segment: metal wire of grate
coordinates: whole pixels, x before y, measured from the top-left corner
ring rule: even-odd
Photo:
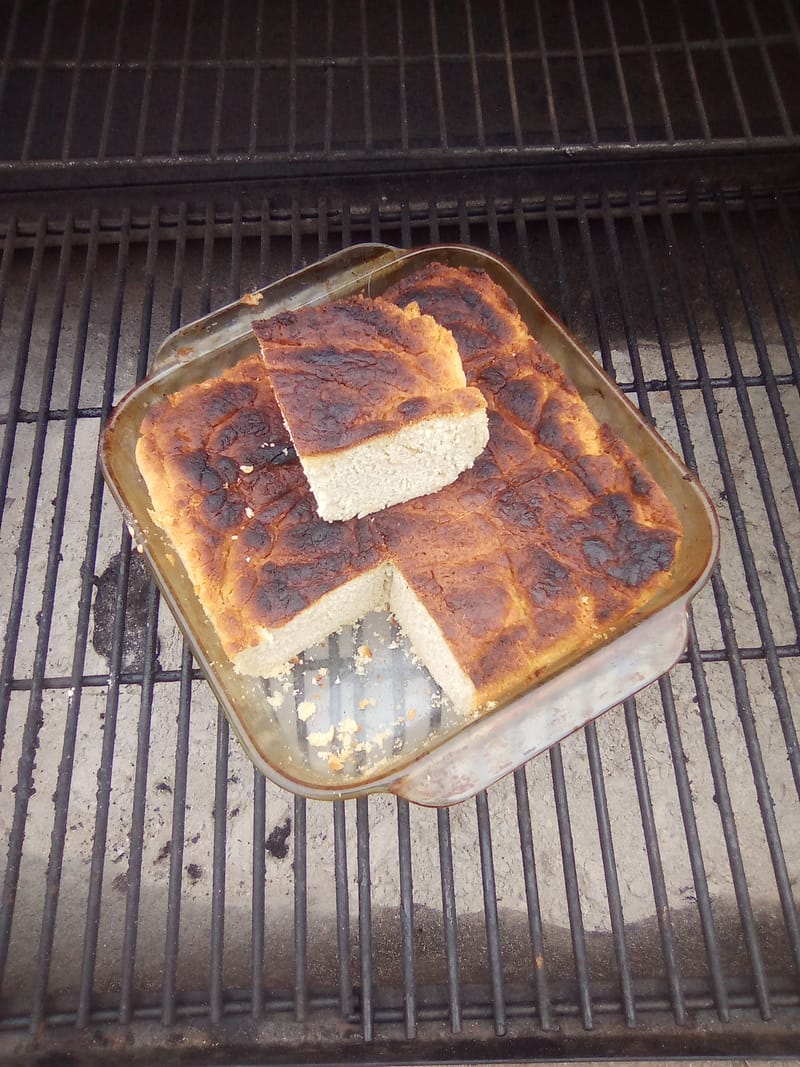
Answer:
[[[455,162],[528,162],[590,153],[603,158],[796,148],[800,140],[800,114],[793,78],[800,54],[798,15],[790,0],[717,4],[717,0],[645,5],[642,0],[611,0],[580,10],[547,0],[451,5],[413,0],[371,6],[361,0],[243,4],[202,0],[106,5],[94,0],[29,4],[16,0],[2,12],[3,62],[0,77],[0,173],[17,188],[44,183],[52,187],[115,180],[195,180],[225,173],[286,173],[441,166]]]
[[[0,678],[0,831],[5,862],[0,910],[1,1050],[9,1059],[49,1049],[102,1057],[123,1032],[132,1054],[157,1051],[165,1063],[206,1051],[231,1061],[267,1047],[287,1060],[371,1058],[379,1047],[416,1059],[493,1056],[616,1055],[641,1051],[742,1054],[796,1051],[800,1026],[800,941],[796,898],[800,788],[797,718],[800,658],[797,565],[800,526],[798,306],[800,200],[794,191],[691,189],[687,196],[596,193],[523,200],[514,190],[488,199],[423,200],[416,186],[392,204],[321,196],[171,207],[7,219],[0,271],[0,362],[2,543],[10,577],[0,592],[6,635]],[[687,654],[670,675],[467,805],[433,813],[384,796],[328,806],[288,797],[252,771],[222,718],[103,488],[94,460],[99,428],[114,399],[145,373],[149,350],[171,329],[247,289],[363,237],[410,245],[452,238],[493,249],[518,265],[706,483],[721,514],[724,552],[712,584],[697,600]]]

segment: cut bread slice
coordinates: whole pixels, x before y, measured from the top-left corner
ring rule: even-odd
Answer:
[[[447,485],[473,463],[488,441],[486,402],[478,388],[467,387],[459,350],[451,333],[412,304],[403,309],[382,300],[358,297],[285,313],[253,325],[274,392],[322,518],[329,521],[361,517],[401,502],[434,492]]]
[[[257,642],[235,654],[232,659],[235,667],[240,673],[265,677],[279,676],[286,672],[291,660],[302,652],[323,641],[342,627],[355,623],[371,612],[384,609],[387,601],[388,568],[383,564],[345,581],[284,623],[272,628],[256,626],[252,634]]]

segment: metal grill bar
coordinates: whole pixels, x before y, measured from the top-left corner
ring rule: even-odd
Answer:
[[[359,797],[356,802],[358,882],[359,938],[361,985],[360,992],[360,1009],[363,1036],[366,1041],[372,1040],[375,1011],[373,999],[373,983],[371,929],[371,905],[370,888],[371,884],[369,830],[369,812],[367,797]]]
[[[409,117],[406,78],[406,61],[404,31],[402,7],[402,0],[396,0],[396,22],[398,62],[399,98],[399,109],[401,148],[404,155],[409,149]]]
[[[715,925],[703,856],[692,799],[690,782],[686,769],[686,758],[682,746],[672,687],[668,678],[659,679],[660,695],[665,714],[665,721],[676,778],[682,816],[687,842],[695,892],[718,1017],[725,1023],[730,1017],[729,999],[724,974],[720,959],[720,948]]]
[[[297,152],[297,44],[298,24],[297,5],[296,0],[292,0],[290,12],[289,72],[288,126],[288,140],[287,147],[289,158]]]
[[[398,836],[398,850],[400,874],[400,917],[402,948],[403,994],[406,1036],[412,1040],[416,1035],[416,1011],[414,933],[414,915],[409,804],[404,799],[398,799],[397,804]]]
[[[562,861],[577,986],[577,998],[584,1027],[590,1031],[594,1026],[594,1019],[585,934],[580,898],[564,768],[560,744],[550,749],[550,760]]]
[[[644,0],[637,0],[638,10],[641,19],[645,37],[648,57],[649,57],[665,131],[667,142],[674,143],[676,139],[664,89],[664,85],[658,60],[658,51],[653,41]]]
[[[220,150],[220,143],[223,115],[223,105],[225,86],[226,57],[228,33],[230,18],[230,0],[224,0],[222,14],[222,23],[220,35],[220,59],[217,71],[213,123],[210,147],[211,158],[217,158]],[[235,241],[234,248],[238,248]]]
[[[248,148],[248,154],[252,156],[256,153],[257,139],[257,134],[259,126],[259,103],[261,96],[263,58],[262,57],[265,15],[264,8],[264,0],[258,0],[255,19],[255,32],[254,45],[255,61],[253,67],[253,79],[250,116]],[[326,150],[330,151],[330,144],[326,139]]]
[[[759,37],[755,31],[752,36],[733,36],[687,39],[685,47],[681,41],[653,41],[651,50],[658,56],[682,55],[686,53],[721,53],[723,46],[734,52],[758,47]],[[111,71],[114,63],[113,54],[106,58],[90,58],[78,64],[76,58],[45,56],[43,63],[39,57],[14,56],[13,41],[6,37],[9,71],[32,71],[43,67],[45,71],[73,71],[79,67],[84,71]],[[254,59],[231,57],[207,58],[189,55],[185,62],[180,58],[161,54],[155,61],[156,70],[179,72],[184,65],[187,71],[237,71],[255,69]],[[360,68],[366,57],[372,69],[396,65],[396,54],[370,54],[365,57],[360,51],[328,55],[342,68]],[[790,31],[761,34],[760,40],[767,46],[798,44],[798,32],[792,27]],[[586,59],[614,59],[615,49],[608,45],[583,44],[582,53]],[[441,62],[446,64],[469,63],[470,51],[440,48],[437,53]],[[647,43],[618,44],[616,50],[620,57],[642,57],[651,54]],[[518,48],[509,37],[511,59],[528,60],[542,60],[542,48]],[[503,62],[506,54],[504,49],[475,48],[475,61]],[[120,59],[120,69],[126,71],[147,71],[148,59],[126,56]],[[291,64],[287,57],[272,56],[262,59],[262,70],[288,70]],[[428,65],[434,57],[434,51],[418,50],[406,56],[406,62],[414,66]],[[549,57],[555,59],[576,59],[576,49],[547,45],[545,51]],[[297,55],[295,63],[296,69],[313,69],[319,66],[319,57]],[[159,6],[158,0],[154,0],[154,9]]]
[[[712,14],[719,41],[726,73],[732,92],[734,102],[746,141],[751,141],[753,136],[752,130],[731,59],[729,50],[721,24],[716,0],[708,0]]]
[[[159,596],[155,582],[151,579],[149,585],[146,616],[147,620],[143,678],[141,688],[136,761],[127,884],[124,937],[122,956],[120,1006],[120,1023],[130,1023],[133,1013],[134,977],[142,870],[142,856],[144,848],[145,811],[151,718],[154,692],[154,673],[157,650],[157,623]]]
[[[325,70],[325,103],[324,140],[325,152],[330,153],[332,149],[333,137],[333,112],[334,90],[334,63],[328,63]],[[326,53],[329,58],[334,52],[333,44],[334,8],[332,0],[327,0],[326,9]]]
[[[176,1018],[176,995],[183,863],[185,839],[185,823],[188,771],[192,684],[192,658],[188,645],[184,641],[178,678],[180,684],[170,844],[166,927],[161,1012],[162,1023],[173,1026]],[[177,329],[181,316],[183,280],[186,249],[186,207],[183,203],[179,209],[173,264],[170,315],[170,329]]]
[[[432,46],[435,93],[439,135],[439,144],[442,149],[447,149],[448,143],[441,70],[441,59],[438,47],[438,37],[436,11],[436,0],[429,0],[430,27]]]
[[[265,901],[266,859],[266,783],[262,775],[254,768],[253,777],[253,866],[251,887],[252,905],[251,996],[251,1011],[253,1019],[257,1021],[262,1020],[264,1013],[264,985],[265,923],[266,914]]]
[[[364,129],[364,139],[366,152],[370,152],[373,146],[373,137],[371,103],[369,47],[366,0],[360,0],[360,16],[362,59],[362,98]]]
[[[23,385],[38,291],[38,285],[44,253],[44,242],[47,223],[46,217],[41,215],[38,223],[21,324],[9,400],[9,411],[0,459],[0,502],[5,509],[18,418],[16,414],[20,407]],[[4,738],[8,696],[7,689],[9,679],[13,672],[13,657],[18,635],[19,616],[14,623],[13,617],[9,618],[2,668],[0,698],[0,739]],[[4,299],[17,235],[16,230],[17,226],[15,218],[10,227],[11,240],[7,257],[4,253],[2,268],[6,270],[2,276]],[[16,605],[21,599],[24,578],[19,582],[15,575],[15,590],[13,601]],[[40,403],[37,415],[37,430],[39,424],[45,404]],[[21,560],[18,554],[18,569]]]
[[[687,1019],[682,979],[677,959],[671,915],[657,833],[636,708],[635,699],[624,701],[624,708],[643,829],[655,905],[662,945],[664,960],[673,1012],[677,1025],[683,1025]]]
[[[137,160],[144,159],[146,132],[151,100],[156,49],[158,40],[161,9],[161,0],[154,0],[154,10],[147,55],[145,63],[141,106],[140,108],[134,155]],[[105,159],[113,95],[109,91],[104,117],[98,159]],[[121,45],[121,33],[123,22],[123,13],[128,3],[121,5],[119,42]]]
[[[575,44],[575,49],[580,83],[588,125],[589,137],[589,142],[595,149],[599,144],[597,128],[591,94],[589,88],[584,55],[581,39],[581,34],[576,12],[574,0],[570,0],[568,5],[570,24]]]
[[[549,1031],[553,1025],[549,988],[545,963],[545,950],[536,869],[526,772],[524,767],[514,772],[517,815],[523,866],[529,931],[533,956],[533,974],[536,991],[537,1009],[542,1028]]]
[[[189,65],[189,59],[194,21],[195,0],[189,0],[183,50],[180,63],[176,115],[171,147],[171,154],[175,156],[180,155],[183,120],[185,114]]]
[[[45,66],[51,39],[55,10],[55,6],[51,4],[48,8],[40,52],[35,70],[35,79],[31,97],[31,104],[26,124],[24,137],[20,154],[20,158],[24,163],[30,159],[32,141],[39,110],[46,67]]]
[[[603,5],[604,13],[612,48],[612,52],[616,75],[619,86],[625,117],[628,138],[632,144],[637,144],[637,136],[626,81],[622,67],[620,51],[618,46],[614,24],[608,0],[604,0]]]
[[[176,999],[181,903],[182,876],[185,838],[185,818],[187,790],[189,735],[191,712],[191,680],[190,675],[192,659],[188,646],[184,643],[182,655],[175,765],[175,774],[173,788],[173,804],[170,841],[170,861],[168,881],[167,911],[161,1013],[162,1024],[169,1026],[174,1025],[176,1018]]]
[[[449,1003],[450,1023],[453,1033],[459,1033],[462,1029],[462,1016],[459,987],[460,983],[458,953],[457,919],[454,882],[454,872],[449,813],[447,809],[439,809],[437,813],[439,849],[440,876],[442,895],[442,908]]]
[[[337,927],[337,948],[339,971],[339,1005],[342,1016],[348,1019],[353,1013],[353,993],[350,975],[350,957],[351,953],[347,850],[346,845],[347,836],[345,806],[342,801],[335,801],[333,807],[334,833],[335,883]]]
[[[209,990],[210,1016],[213,1025],[218,1025],[222,1020],[224,1008],[224,982],[223,969],[226,868],[227,785],[228,765],[229,727],[221,708],[219,709],[216,740],[215,782],[213,820],[212,891],[210,945],[210,986]]]
[[[730,864],[740,920],[752,970],[756,995],[762,1016],[766,1020],[771,1018],[773,1012],[754,914],[743,863],[740,843],[738,835],[723,761],[706,677],[695,651],[698,644],[696,632],[690,621],[689,651],[692,662],[692,672],[698,698],[697,705],[701,717],[718,806]]]
[[[473,104],[475,116],[475,128],[478,145],[481,149],[485,149],[485,134],[483,118],[474,34],[471,4],[470,0],[464,0],[465,16],[468,45],[469,63],[472,87]]]
[[[301,797],[294,797],[294,838],[295,842],[294,859],[294,929],[295,951],[295,1016],[298,1022],[304,1022],[308,1014],[308,974],[307,861],[306,800]]]
[[[518,147],[522,145],[523,141],[520,119],[518,98],[508,23],[505,0],[499,0],[499,12],[509,94],[512,122],[514,134],[514,142]]]
[[[775,391],[774,385],[800,383],[800,357],[796,338],[788,317],[786,306],[777,283],[775,274],[766,251],[757,216],[757,207],[750,189],[745,189],[745,205],[749,224],[755,240],[762,269],[770,294],[791,369],[789,380],[782,382],[782,376],[775,374],[770,361],[766,358],[763,343],[758,352],[765,384],[769,379],[774,383],[769,394],[771,399]],[[784,454],[792,474],[792,482],[798,504],[800,508],[800,492],[797,475],[798,471],[796,450],[790,438],[786,444],[782,436],[781,441]],[[779,432],[783,432],[785,420],[783,426],[779,422]],[[776,422],[782,417],[775,411]],[[758,318],[754,316],[757,329]],[[745,383],[750,384],[745,376]]]
[[[697,76],[693,54],[687,39],[684,20],[679,0],[673,0],[673,6],[679,29],[681,43],[687,66],[694,99],[702,129],[703,138],[707,144],[713,139]]]
[[[81,18],[80,31],[74,68],[74,75],[71,82],[65,127],[62,144],[62,159],[69,159],[81,71],[85,48],[90,0],[84,0],[83,11]]]
[[[589,723],[585,732],[604,872],[608,894],[609,908],[614,946],[620,978],[620,985],[626,1023],[631,1026],[635,1025],[636,1015],[628,951],[625,933],[622,903],[602,766],[601,756],[595,723]]]
[[[503,968],[500,945],[498,907],[491,839],[491,829],[487,795],[483,792],[476,797],[476,807],[483,890],[484,912],[486,930],[487,948],[492,995],[495,1033],[499,1036],[505,1035],[507,1027],[505,993],[503,979]]]
[[[98,786],[86,915],[83,942],[80,982],[75,1025],[83,1029],[89,1024],[92,1007],[92,994],[100,917],[100,901],[103,881],[112,767],[119,700],[122,644],[126,607],[131,548],[130,536],[125,528],[121,537],[111,654],[109,658],[109,675],[100,765],[97,776]]]

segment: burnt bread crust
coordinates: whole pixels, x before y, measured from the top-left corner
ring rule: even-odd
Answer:
[[[382,541],[366,523],[355,520],[330,524],[319,518],[259,356],[251,355],[213,379],[182,389],[149,410],[143,421],[136,457],[151,496],[153,517],[166,530],[179,553],[206,612],[218,631],[226,652],[232,658],[256,643],[261,628],[278,628],[347,580],[383,564],[386,556]]]
[[[474,710],[539,677],[566,660],[607,640],[667,582],[680,538],[680,524],[669,500],[623,441],[595,419],[562,371],[531,337],[506,294],[482,272],[433,265],[390,288],[384,299],[408,300],[439,319],[462,343],[467,381],[481,389],[488,407],[489,442],[473,467],[439,492],[394,506],[367,519],[330,523],[320,520],[260,359],[249,357],[218,378],[180,391],[150,410],[144,422],[136,457],[151,493],[154,517],[167,529],[232,660],[257,646],[265,628],[284,627],[353,579],[384,566],[387,578],[384,606],[395,586],[407,587],[407,610],[425,615],[421,634],[430,645],[416,650],[438,681],[437,658],[445,648],[465,677],[457,703],[462,711]]]
[[[508,294],[481,269],[457,268],[435,263],[391,286],[382,296],[402,305],[410,301],[445,325],[456,338],[461,348],[467,381],[483,391],[490,413],[490,450],[499,469],[507,471],[521,464],[531,469],[569,472],[595,497],[621,493],[630,507],[630,517],[643,527],[662,531],[665,545],[674,552],[681,529],[674,507],[635,454],[607,425],[598,422],[558,364],[533,340]],[[558,476],[552,472],[550,489],[556,490]],[[568,495],[567,482],[561,483]]]
[[[483,395],[475,388],[467,388],[458,349],[451,335],[429,316],[420,314],[413,304],[403,309],[387,301],[359,296],[282,314],[252,323],[278,402],[298,453],[311,456],[341,451],[381,434],[388,434],[435,415],[454,416],[485,410]]]
[[[399,502],[439,490],[471,465],[488,441],[486,402],[479,389],[467,385],[457,346],[452,334],[412,304],[403,309],[385,301],[360,296],[284,313],[254,324],[262,358],[321,517],[330,521],[366,516]]]
[[[509,296],[482,271],[434,264],[388,288],[384,299],[412,302],[446,326],[459,342],[468,382],[481,388],[488,402],[490,437],[487,449],[457,481],[433,496],[399,505],[375,519],[396,565],[436,621],[483,703],[541,675],[563,658],[604,641],[667,583],[682,531],[673,505],[626,444],[596,420],[558,365],[529,334]]]

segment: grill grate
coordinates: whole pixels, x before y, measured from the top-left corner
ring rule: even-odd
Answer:
[[[387,201],[322,193],[249,202],[135,205],[101,197],[91,212],[8,217],[0,274],[0,395],[8,398],[0,466],[3,545],[10,577],[0,595],[7,633],[1,676],[0,830],[6,862],[0,907],[1,1051],[11,1060],[31,1051],[72,1050],[101,1060],[124,1032],[134,1054],[158,1053],[165,1063],[204,1053],[232,1063],[267,1049],[287,1060],[373,1059],[378,1048],[405,1059],[596,1055],[708,1053],[788,1052],[799,1047],[800,953],[796,893],[800,791],[797,551],[800,511],[797,319],[800,279],[799,196],[789,188],[612,194],[608,189],[524,198],[498,176],[493,197],[426,200],[418,185],[399,186]],[[493,249],[519,266],[708,485],[722,516],[724,553],[712,583],[697,600],[688,653],[670,675],[470,803],[449,811],[429,812],[383,796],[327,806],[289,797],[251,771],[139,561],[93,464],[99,427],[113,400],[145,372],[148,353],[169,330],[252,287],[363,236],[409,245],[454,239]]]
[[[800,423],[800,196],[798,188],[800,22],[791,0],[563,3],[498,0],[497,4],[345,0],[238,3],[13,1],[0,10],[0,167],[4,188],[0,204],[0,552],[8,577],[0,592],[5,631],[0,682],[0,1059],[191,1062],[485,1061],[575,1057],[796,1054],[800,1048],[800,925],[798,921],[800,640],[798,427]],[[721,565],[696,602],[687,653],[670,674],[465,806],[432,812],[384,796],[327,806],[288,796],[256,774],[239,749],[105,491],[95,460],[99,429],[114,400],[146,373],[148,354],[171,329],[329,252],[367,238],[408,246],[454,240],[493,250],[517,265],[707,485],[722,519]]]
[[[627,158],[795,148],[800,144],[800,108],[793,81],[800,51],[800,24],[791,0],[718,4],[717,0],[649,6],[641,0],[608,0],[578,14],[573,2],[502,0],[495,5],[467,2],[457,12],[434,1],[370,5],[363,0],[321,4],[300,0],[248,5],[191,0],[106,5],[96,0],[31,4],[18,0],[3,9],[4,61],[0,81],[0,174],[15,188],[207,178],[286,174],[401,169],[494,163],[520,164],[581,156]]]

